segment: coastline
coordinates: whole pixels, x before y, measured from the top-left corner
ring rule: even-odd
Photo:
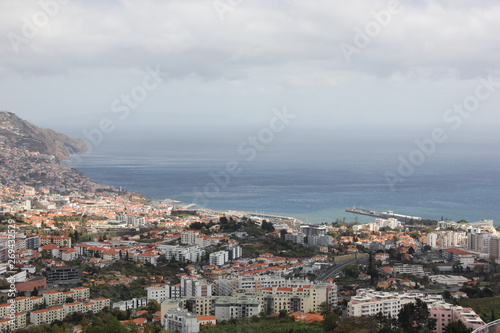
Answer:
[[[427,179],[425,175],[408,181],[407,186],[393,193],[387,192],[383,185],[377,183],[376,174],[360,174],[360,170],[351,173],[335,175],[338,169],[332,169],[328,174],[314,169],[287,169],[286,175],[275,168],[261,164],[232,179],[231,184],[223,188],[203,206],[190,207],[196,209],[207,209],[220,212],[231,211],[249,212],[292,217],[307,223],[331,223],[339,220],[348,222],[355,221],[362,223],[373,222],[374,217],[366,216],[345,212],[346,208],[354,205],[381,212],[391,210],[400,214],[411,215],[433,220],[448,219],[459,221],[463,219],[473,223],[482,219],[493,219],[498,226],[500,220],[500,214],[496,213],[494,204],[496,190],[493,184],[484,189],[480,187],[472,188],[473,193],[482,193],[471,202],[469,196],[463,196],[452,181],[452,175],[442,182],[446,185],[453,184],[443,190],[442,184],[435,184],[435,174],[432,179]],[[213,164],[207,165],[204,159],[193,161],[189,158],[180,158],[174,166],[167,163],[176,156],[172,156],[151,160],[149,165],[141,156],[105,151],[96,156],[85,154],[83,164],[71,160],[64,162],[94,182],[123,188],[132,193],[137,193],[153,201],[170,201],[176,206],[187,206],[193,202],[193,190],[200,190],[212,180],[209,175],[219,169]],[[441,187],[436,194],[426,194],[432,185]],[[462,187],[472,187],[471,180],[467,179]],[[297,178],[297,183],[289,181]]]

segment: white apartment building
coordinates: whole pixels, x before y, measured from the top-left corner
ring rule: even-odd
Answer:
[[[438,232],[429,233],[427,236],[427,244],[433,248],[441,248],[456,247],[465,246],[467,243],[467,234],[462,231],[436,231]]]
[[[307,236],[318,235],[326,235],[327,231],[327,227],[325,225],[309,224],[301,224],[299,228],[301,232]]]
[[[235,319],[239,320],[243,318],[246,318],[259,315],[262,310],[261,307],[261,303],[256,299],[252,297],[244,296],[238,296],[234,297],[227,297],[219,298],[215,303],[215,315],[218,321],[231,319]]]
[[[181,232],[181,244],[194,245],[195,245],[196,239],[198,235],[198,232],[191,231]]]
[[[437,247],[437,242],[438,234],[434,232],[432,233],[428,233],[427,236],[427,245],[429,245],[433,249]]]
[[[292,288],[302,288],[307,285],[311,285],[311,281],[304,279],[289,279],[276,275],[255,275],[251,276],[240,276],[232,278],[220,278],[216,281],[217,287],[217,295],[223,296],[227,296],[235,292],[256,293],[260,293],[265,288],[281,287]]]
[[[398,264],[397,265],[396,263],[393,267],[393,273],[398,274],[405,274],[420,275],[424,275],[423,266],[421,265]]]
[[[194,315],[190,313],[186,310],[177,308],[167,310],[164,320],[165,320],[164,329],[169,332],[192,333],[198,333],[200,330],[200,325],[197,319]]]
[[[151,300],[155,300],[161,304],[165,299],[177,299],[181,298],[181,285],[170,285],[166,284],[162,286],[158,286],[150,287],[146,288],[148,301]]]
[[[338,290],[335,283],[324,283],[320,284],[313,284],[302,287],[285,288],[281,287],[263,288],[262,293],[264,297],[278,298],[282,296],[286,297],[286,300],[277,303],[275,299],[272,304],[268,302],[263,305],[264,310],[273,313],[284,309],[288,311],[315,312],[321,311],[320,307],[322,303],[330,304],[336,306],[338,301]]]
[[[117,302],[113,302],[112,307],[112,309],[118,309],[122,311],[125,311],[129,309],[136,309],[142,306],[147,306],[148,302],[148,298],[133,298],[133,299],[122,301]]]
[[[167,260],[172,260],[172,259],[183,262],[198,262],[204,257],[206,252],[202,248],[197,245],[183,246],[161,244],[157,246],[158,250],[163,252],[165,255]]]
[[[302,233],[289,233],[285,234],[285,239],[286,241],[290,241],[297,244],[304,244],[305,242],[305,235]]]
[[[230,245],[227,251],[229,256],[229,259],[230,261],[238,259],[242,257],[242,247],[238,245],[233,245],[235,244],[231,245]]]
[[[209,261],[210,265],[222,266],[223,265],[229,261],[229,255],[228,251],[216,251],[218,252],[211,253],[209,256]]]
[[[403,293],[383,292],[379,292],[369,289],[361,289],[357,291],[357,295],[352,297],[347,307],[348,316],[374,316],[380,313],[387,317],[396,318],[404,305],[415,302],[417,298],[418,298],[427,303],[433,303],[442,299],[441,295],[436,295],[430,296],[418,293]]]
[[[201,278],[192,276],[190,277],[183,276],[181,279],[181,297],[204,297],[213,295],[213,284],[212,284]]]
[[[38,326],[51,323],[56,320],[63,320],[66,315],[73,312],[83,312],[83,313],[91,311],[95,313],[99,312],[105,307],[110,307],[110,299],[100,298],[98,299],[93,299],[86,303],[76,302],[64,304],[63,306],[55,307],[33,311],[30,314],[30,321],[32,325]]]
[[[332,246],[333,244],[333,237],[328,235],[312,235],[307,237],[307,244],[311,246]]]

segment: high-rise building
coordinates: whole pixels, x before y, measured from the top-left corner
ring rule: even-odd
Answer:
[[[489,257],[492,259],[500,259],[500,237],[492,237],[490,238],[489,247]]]
[[[166,310],[164,329],[170,332],[193,333],[197,333],[200,329],[200,325],[196,317],[191,313],[186,310],[178,308]]]

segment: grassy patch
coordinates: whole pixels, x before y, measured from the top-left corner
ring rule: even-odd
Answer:
[[[500,296],[493,296],[495,297],[474,298],[460,301],[460,305],[464,307],[469,307],[473,309],[485,322],[491,321],[492,310],[494,311],[495,319],[500,319]]]

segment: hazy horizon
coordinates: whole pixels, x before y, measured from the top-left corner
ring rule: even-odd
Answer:
[[[281,0],[276,2],[254,1],[151,0],[136,2],[126,0],[73,2],[58,0],[1,1],[0,39],[0,88],[3,94],[0,109],[11,111],[36,125],[53,129],[87,140],[91,155],[119,159],[134,156],[144,164],[181,156],[185,165],[203,159],[219,165],[235,160],[254,165],[269,163],[278,168],[297,167],[330,168],[340,164],[346,168],[369,167],[375,178],[383,178],[389,187],[404,186],[414,177],[424,177],[429,169],[445,175],[458,165],[470,175],[481,174],[485,167],[494,169],[499,158],[500,61],[497,56],[500,50],[500,4],[492,0],[477,1],[384,1],[358,0],[342,2],[324,0],[304,1]],[[496,181],[498,174],[492,171],[478,186],[487,192],[488,180]]]

